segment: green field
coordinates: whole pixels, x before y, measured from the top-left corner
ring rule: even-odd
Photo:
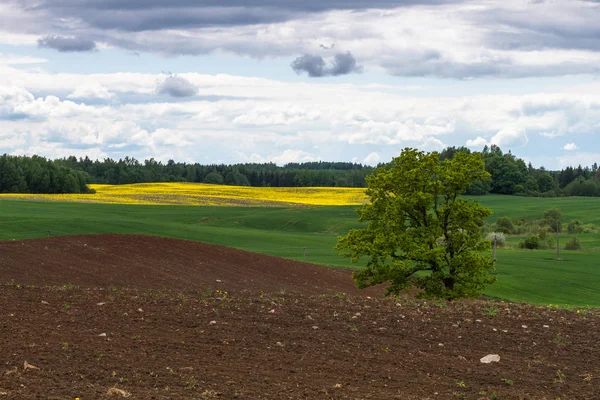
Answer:
[[[338,236],[359,225],[356,219],[355,207],[270,208],[119,205],[16,201],[2,200],[0,204],[0,240],[6,240],[77,234],[96,233],[139,233],[203,241],[300,260],[316,263],[340,267],[351,266],[348,261],[336,255],[333,249]],[[488,295],[509,300],[542,304],[559,304],[600,306],[600,235],[596,234],[579,235],[585,251],[560,253],[563,261],[554,261],[554,251],[498,250],[498,283],[486,291]],[[585,223],[600,224],[600,198],[568,198],[546,199],[505,196],[486,196],[476,199],[494,211],[493,221],[500,215],[513,218],[540,219],[546,209],[556,207],[561,209],[564,220],[579,219]],[[516,243],[519,239],[514,238],[509,242]],[[566,235],[560,239],[565,243]]]

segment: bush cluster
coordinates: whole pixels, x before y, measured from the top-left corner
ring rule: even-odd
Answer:
[[[538,249],[540,248],[540,244],[541,242],[539,237],[535,235],[533,235],[522,241],[518,244],[520,248],[529,249]]]
[[[579,240],[577,237],[573,237],[566,243],[564,249],[567,250],[581,250],[581,245]]]

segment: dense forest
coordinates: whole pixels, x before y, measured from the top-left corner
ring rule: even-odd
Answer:
[[[314,186],[343,187],[366,187],[365,178],[374,171],[373,167],[347,162],[326,162],[290,163],[280,167],[273,163],[222,165],[203,165],[196,163],[180,163],[170,160],[166,163],[150,159],[141,162],[133,158],[95,160],[73,157],[51,160],[36,156],[30,157],[2,155],[0,159],[0,193],[88,193],[87,183],[121,184],[151,182],[195,182],[245,186],[300,187]],[[504,154],[498,146],[492,145],[481,150],[486,169],[492,177],[484,182],[475,182],[469,190],[469,194],[480,195],[491,193],[512,195],[553,197],[560,196],[600,196],[600,172],[596,163],[589,167],[570,167],[557,171],[535,168],[509,152]],[[442,159],[452,158],[458,151],[471,151],[463,147],[448,147],[439,154]]]
[[[0,193],[47,193],[51,194],[70,193],[87,193],[91,192],[86,185],[91,181],[90,175],[85,172],[66,167],[61,160],[53,161],[48,160],[42,157],[35,156],[31,157],[10,156],[5,154],[0,157]]]

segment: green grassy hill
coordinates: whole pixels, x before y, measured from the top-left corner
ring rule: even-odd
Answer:
[[[300,260],[305,259],[310,262],[340,267],[351,267],[348,261],[338,256],[333,249],[338,235],[344,234],[351,228],[359,227],[354,207],[262,208],[228,207],[156,206],[37,202],[1,200],[0,205],[0,240],[24,239],[47,236],[49,231],[52,236],[91,233],[139,233],[202,241],[234,247]],[[600,272],[596,273],[600,256],[600,234],[579,235],[585,252],[562,252],[563,261],[554,261],[554,251],[498,250],[498,283],[487,291],[487,295],[511,300],[544,304],[563,304],[600,306]],[[585,223],[600,224],[600,198],[566,198],[546,199],[505,196],[485,196],[476,199],[494,211],[493,221],[500,216],[531,219],[541,219],[544,210],[556,207],[561,209],[564,220],[579,219]],[[510,242],[515,244],[520,239],[514,238]]]
[[[600,225],[600,198],[590,197],[543,198],[538,198],[500,195],[486,195],[488,196],[474,197],[475,200],[492,209],[494,214],[489,218],[494,220],[501,216],[507,216],[513,219],[539,219],[543,217],[543,211],[554,208],[560,208],[564,221],[569,221],[574,219],[578,219],[585,223],[591,223]]]

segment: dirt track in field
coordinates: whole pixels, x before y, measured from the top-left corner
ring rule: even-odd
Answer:
[[[99,235],[0,243],[0,399],[94,399],[115,398],[150,399],[579,399],[600,399],[600,346],[597,339],[600,315],[596,310],[571,311],[498,302],[469,301],[449,304],[418,301],[412,298],[383,299],[377,289],[368,296],[353,289],[348,272],[192,242],[150,237]],[[500,355],[500,362],[482,365],[480,358],[491,353]]]

